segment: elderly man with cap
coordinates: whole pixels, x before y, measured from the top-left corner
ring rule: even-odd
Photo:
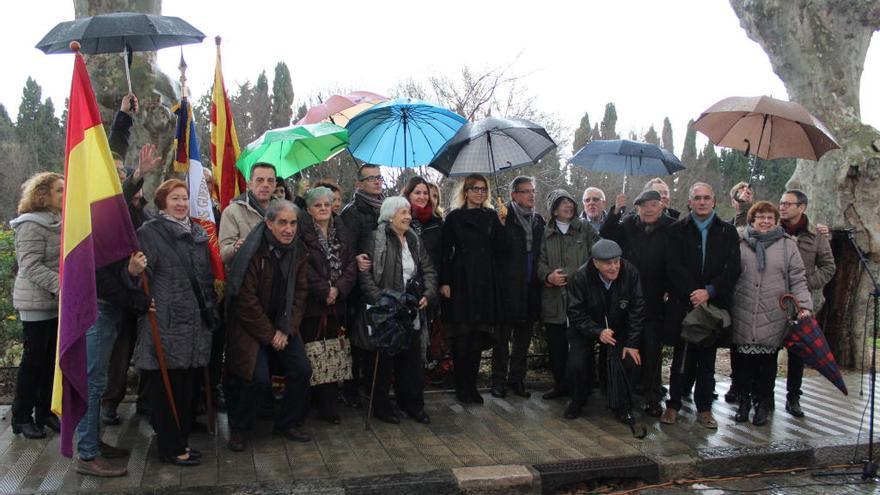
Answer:
[[[619,221],[620,213],[612,210],[600,233],[603,238],[613,240],[621,246],[624,258],[633,264],[639,272],[646,307],[645,324],[640,350],[643,363],[639,383],[644,390],[647,403],[645,411],[649,416],[660,417],[663,411],[660,402],[665,394],[661,386],[661,353],[663,342],[664,320],[664,296],[668,289],[665,265],[656,261],[665,259],[668,240],[668,228],[675,220],[665,213],[661,194],[655,190],[649,189],[642,192],[635,200],[636,211],[634,215],[626,215]]]
[[[645,321],[645,302],[642,292],[638,269],[631,263],[621,258],[623,251],[616,242],[602,238],[591,247],[592,258],[575,272],[568,285],[568,310],[569,328],[567,334],[570,345],[568,373],[572,399],[564,414],[565,419],[574,419],[578,417],[589,393],[589,385],[585,378],[587,374],[585,355],[598,339],[603,346],[613,346],[623,359],[624,367],[629,369],[642,364],[639,349]],[[631,424],[632,414],[628,408],[619,408],[614,412],[621,421]]]

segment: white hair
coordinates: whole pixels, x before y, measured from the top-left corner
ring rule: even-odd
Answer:
[[[591,191],[595,191],[599,193],[602,201],[605,201],[606,199],[604,191],[596,187],[587,187],[584,191],[582,195],[582,202],[586,201],[587,197],[587,196]]]
[[[688,193],[688,198],[691,199],[693,198],[695,189],[699,187],[703,187],[708,189],[713,197],[715,196],[714,189],[711,185],[703,182],[697,182],[690,186]]]
[[[411,207],[409,201],[405,198],[401,196],[391,196],[384,200],[380,208],[379,218],[378,219],[379,223],[389,223],[399,209],[404,208],[408,209]]]

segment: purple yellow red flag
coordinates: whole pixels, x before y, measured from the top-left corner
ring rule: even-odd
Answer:
[[[82,55],[76,52],[68,111],[66,146],[64,203],[62,217],[58,337],[51,411],[61,416],[61,454],[72,457],[72,439],[74,430],[86,411],[88,394],[87,375],[86,332],[97,318],[96,270],[108,264],[126,257],[138,249],[137,240],[113,161],[88,73]]]
[[[221,212],[235,198],[246,190],[246,183],[241,173],[236,167],[236,163],[240,154],[240,149],[238,139],[222,74],[220,50],[220,38],[216,37],[215,41],[217,45],[217,52],[211,110],[211,139],[210,152],[216,186],[218,191],[218,196]]]

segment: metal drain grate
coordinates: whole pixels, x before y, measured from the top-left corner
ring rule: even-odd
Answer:
[[[547,494],[556,492],[560,487],[591,480],[600,479],[640,479],[650,483],[659,481],[659,467],[656,462],[645,456],[624,456],[607,458],[585,459],[537,464],[533,466],[541,474],[542,493]]]

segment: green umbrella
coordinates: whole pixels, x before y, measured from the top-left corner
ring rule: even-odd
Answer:
[[[249,180],[252,166],[259,161],[275,165],[279,177],[286,178],[315,164],[320,163],[346,148],[349,142],[347,129],[328,123],[317,123],[315,124],[295,125],[282,128],[268,130],[256,140],[246,146],[236,164],[246,179]]]

